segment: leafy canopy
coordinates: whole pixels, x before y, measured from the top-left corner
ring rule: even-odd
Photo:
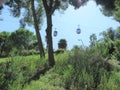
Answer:
[[[120,22],[120,0],[95,0],[97,4],[102,6],[101,9],[102,13],[107,16],[113,16],[115,20],[118,20],[116,21]]]

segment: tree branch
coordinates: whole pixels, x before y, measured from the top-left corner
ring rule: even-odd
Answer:
[[[43,4],[46,14],[50,13],[49,12],[49,6],[47,5],[47,1],[46,0],[42,0]]]
[[[55,10],[59,7],[60,3],[60,1],[56,0],[55,0],[54,4],[55,3],[51,10],[51,14],[53,14]]]
[[[52,9],[53,1],[54,0],[50,0],[50,11]]]

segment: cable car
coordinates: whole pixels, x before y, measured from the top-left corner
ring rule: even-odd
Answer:
[[[78,27],[76,31],[77,34],[80,34],[81,33],[81,29],[79,28],[79,24]]]
[[[56,28],[53,34],[55,38],[56,37],[58,33],[58,31],[56,31]]]

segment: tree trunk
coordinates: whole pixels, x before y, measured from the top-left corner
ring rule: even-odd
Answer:
[[[46,30],[47,38],[48,52],[49,65],[52,67],[56,64],[55,63],[53,51],[53,47],[52,34],[52,15],[48,15],[50,14],[46,15],[47,17],[47,29]]]
[[[54,7],[54,5],[53,2],[54,4],[53,0],[50,0],[50,3],[47,3],[47,0],[42,0],[45,11],[46,15],[47,23],[46,36],[47,40],[48,52],[48,56],[49,64],[52,68],[55,64],[54,56],[53,52],[53,48],[52,35],[52,15],[56,7],[56,3]]]
[[[31,0],[31,6],[33,7],[31,7],[33,15],[34,21],[34,25],[36,33],[36,35],[38,42],[38,46],[40,54],[40,57],[45,57],[44,49],[43,46],[41,36],[39,30],[38,22],[37,19],[35,10],[34,1],[35,0]]]

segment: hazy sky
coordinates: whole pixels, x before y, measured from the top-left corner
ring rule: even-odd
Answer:
[[[82,7],[80,7],[80,9],[75,10],[74,7],[70,6],[69,7],[64,13],[61,13],[57,11],[55,13],[53,16],[53,31],[54,31],[56,27],[57,32],[58,30],[58,35],[57,37],[53,37],[53,41],[54,49],[57,49],[59,39],[66,39],[68,44],[67,48],[70,49],[75,45],[82,45],[82,42],[77,40],[80,39],[82,40],[84,45],[87,46],[89,45],[89,36],[93,33],[95,33],[98,37],[99,39],[99,33],[106,30],[110,27],[113,27],[111,28],[116,29],[120,24],[114,20],[113,19],[112,17],[107,17],[103,15],[100,11],[98,6],[93,2],[95,1],[89,1],[86,6]],[[0,21],[0,32],[3,31],[10,31],[8,32],[14,31],[19,28],[19,23],[18,18],[13,18],[9,12],[5,9],[3,9],[3,12],[1,16],[0,14],[0,18],[3,18],[3,21]],[[44,45],[45,43],[45,38],[46,21],[44,21],[44,23],[42,27],[41,33]],[[78,28],[78,24],[79,26],[80,24],[81,34],[76,34],[76,29]],[[34,28],[30,27],[26,27],[29,29],[34,32]]]

